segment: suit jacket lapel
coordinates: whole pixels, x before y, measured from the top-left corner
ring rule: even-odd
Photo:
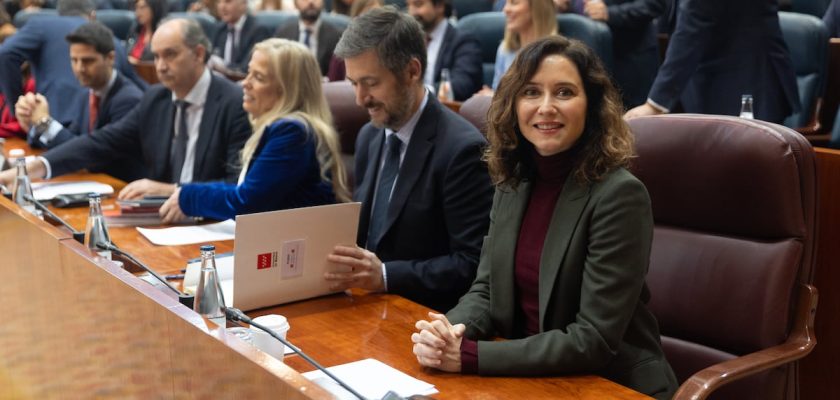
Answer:
[[[567,252],[571,238],[589,198],[589,191],[588,186],[577,183],[570,174],[557,201],[546,236],[544,245],[540,260],[539,285],[539,312],[540,330],[543,330],[545,312],[555,284],[557,276]]]
[[[358,230],[358,241],[360,245],[366,245],[368,240],[367,236],[372,208],[373,195],[375,190],[380,161],[384,139],[384,129],[377,129],[373,136],[368,144],[367,159],[367,165],[364,176],[361,181],[363,183],[359,186],[358,195],[361,197],[354,200],[362,202],[362,207]]]
[[[211,82],[208,91],[199,127],[194,156],[193,180],[198,181],[203,179],[199,173],[204,170],[205,157],[204,156],[207,152],[210,143],[213,139],[214,133],[215,122],[219,116],[218,113],[220,96],[215,96],[218,87],[217,78],[211,74]]]
[[[234,54],[234,60],[242,60],[246,56],[247,56],[246,52],[251,50],[251,46],[248,40],[251,36],[251,31],[253,27],[254,22],[254,18],[250,14],[246,14],[246,18],[237,43],[237,54]],[[244,60],[246,62],[249,60]]]
[[[174,137],[174,129],[175,107],[172,101],[172,92],[166,91],[165,103],[163,111],[164,121],[163,129],[158,130],[157,133],[160,137],[159,144],[161,150],[158,154],[159,162],[154,163],[152,176],[163,181],[169,181],[171,178],[171,172],[172,168],[170,155],[172,150],[172,145]],[[156,169],[157,173],[154,173]]]
[[[439,79],[442,69],[445,60],[444,59],[449,53],[449,48],[453,45],[452,41],[455,33],[453,28],[447,21],[447,26],[444,34],[443,41],[439,50],[434,68],[434,80],[437,82]]]
[[[494,291],[499,292],[499,298],[512,299],[516,297],[515,282],[515,258],[518,239],[524,214],[529,202],[531,189],[531,183],[523,180],[516,189],[506,188],[503,196],[498,203],[494,211],[494,235],[492,239],[491,260],[501,260],[491,265],[492,270],[491,275],[500,277],[491,282]],[[494,303],[495,311],[504,325],[500,326],[500,330],[504,336],[511,337],[514,331],[515,301],[502,301]],[[506,229],[497,229],[502,227]]]

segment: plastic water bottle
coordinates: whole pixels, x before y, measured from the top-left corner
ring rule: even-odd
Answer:
[[[452,88],[450,73],[449,69],[443,68],[441,71],[441,80],[440,85],[438,91],[438,98],[441,100],[450,101],[450,102],[454,101],[454,94]]]
[[[15,159],[16,175],[13,188],[13,201],[25,210],[40,217],[40,212],[36,207],[34,203],[30,200],[33,196],[30,180],[28,176],[23,149],[15,149],[9,152],[10,158]]]
[[[752,95],[748,94],[744,94],[741,98],[741,106],[740,117],[747,119],[754,119],[753,108],[753,99]]]
[[[211,245],[203,245],[200,247],[201,257],[201,269],[199,282],[196,291],[194,302],[194,311],[223,328],[226,326],[226,320],[223,308],[225,304],[216,268],[215,257],[215,246]]]
[[[110,245],[111,241],[104,217],[102,213],[101,204],[101,196],[97,193],[91,193],[89,196],[89,215],[87,221],[85,233],[85,245],[92,251],[107,259],[111,259],[111,250],[101,250],[97,245],[102,244]]]

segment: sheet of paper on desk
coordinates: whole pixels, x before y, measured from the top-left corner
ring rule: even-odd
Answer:
[[[78,181],[76,182],[38,182],[32,183],[33,194],[36,200],[40,201],[51,200],[57,195],[66,194],[91,193],[91,192],[98,193],[102,195],[113,195],[114,189],[109,185],[92,181]]]
[[[165,228],[159,229],[154,229],[137,227],[136,229],[151,242],[157,245],[168,246],[194,244],[234,239],[235,227],[236,225],[234,220],[227,220],[218,223],[195,226]]]
[[[328,370],[366,398],[375,399],[381,399],[389,391],[393,391],[406,398],[413,395],[431,395],[438,392],[434,385],[416,379],[375,359],[367,359],[328,368]],[[306,378],[317,384],[340,399],[352,400],[357,398],[319,370],[315,370],[301,374]]]

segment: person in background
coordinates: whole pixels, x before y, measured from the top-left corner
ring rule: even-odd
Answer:
[[[303,44],[283,39],[269,39],[255,45],[248,69],[248,75],[243,81],[243,107],[248,113],[254,132],[244,146],[241,157],[243,167],[238,184],[226,183],[202,183],[186,184],[177,189],[159,210],[164,223],[179,221],[189,216],[199,216],[222,220],[242,214],[320,205],[350,200],[343,164],[340,157],[338,135],[332,127],[332,117],[321,87],[321,79],[315,58]]]
[[[492,89],[495,90],[501,78],[512,63],[519,49],[538,39],[551,35],[557,34],[556,14],[552,0],[507,0],[503,10],[506,20],[505,32],[503,40],[500,44],[497,51]],[[493,93],[485,88],[481,93],[488,94]]]
[[[344,60],[332,54],[330,61],[327,74],[326,76],[329,81],[340,81],[345,79],[346,71]],[[350,9],[350,17],[354,18],[365,12],[375,8],[383,7],[382,0],[355,0]]]
[[[437,88],[439,98],[446,99],[446,88],[440,88],[441,71],[446,68],[449,72],[449,77],[454,101],[464,101],[481,89],[483,79],[482,58],[481,48],[478,39],[469,33],[461,32],[452,25],[447,19],[451,7],[448,0],[408,0],[408,13],[420,22],[426,35],[427,45],[427,57],[428,63],[424,77],[424,83],[433,88]]]
[[[217,20],[220,18],[217,11],[217,0],[199,0],[194,2],[189,5],[188,10],[189,12],[193,12],[202,13],[210,16]]]
[[[625,169],[633,155],[633,137],[622,117],[623,107],[617,91],[596,54],[583,43],[552,35],[522,48],[508,72],[502,78],[488,111],[488,147],[484,153],[496,188],[489,231],[484,239],[478,273],[470,289],[447,315],[433,313],[415,324],[418,331],[411,336],[414,354],[421,365],[445,371],[480,375],[543,376],[593,373],[658,399],[670,399],[677,387],[677,380],[662,351],[657,321],[646,305],[650,295],[645,283],[653,234],[653,221],[650,199],[644,185]]]
[[[482,238],[487,230],[492,189],[486,167],[479,158],[486,141],[474,126],[439,102],[423,83],[423,74],[426,67],[425,36],[420,25],[415,19],[391,6],[369,11],[352,20],[336,48],[336,55],[345,60],[348,79],[354,87],[357,104],[367,109],[372,121],[361,129],[356,142],[355,161],[356,188],[353,199],[362,202],[356,246],[337,246],[328,260],[347,268],[325,276],[336,290],[357,287],[368,290],[394,293],[437,310],[448,310],[468,288],[474,277]]]
[[[13,102],[7,103],[2,93],[0,93],[0,138],[17,137],[26,137],[26,131],[21,127],[19,122],[13,114]],[[4,7],[0,7],[0,45],[17,30],[12,23],[12,20]],[[22,75],[23,83],[23,94],[35,92],[35,82],[30,76],[28,63],[24,63],[22,67],[25,71]]]
[[[753,109],[756,119],[782,124],[786,117],[801,109],[794,67],[779,24],[777,0],[678,0],[676,8],[676,23],[667,51],[645,103],[629,110],[625,118],[671,112],[680,104],[685,112],[724,115],[740,115],[742,95],[750,95],[754,98]]]
[[[826,10],[823,20],[829,33],[829,37],[840,38],[840,0],[832,0]]]
[[[153,56],[150,47],[151,39],[154,32],[167,14],[168,4],[167,0],[137,0],[134,5],[135,9],[135,21],[129,32],[127,40],[128,59],[132,64],[136,64],[141,61],[153,61]]]
[[[650,88],[656,76],[659,64],[659,53],[655,20],[666,12],[668,0],[610,0],[596,1],[572,0],[572,8],[574,12],[607,24],[612,34],[614,69],[614,77],[626,107],[634,107],[645,103]]]
[[[337,43],[342,34],[340,29],[321,17],[323,9],[323,0],[295,0],[295,5],[299,13],[299,19],[295,21],[290,21],[278,27],[275,36],[302,43],[312,51],[318,61],[321,73],[324,77],[328,75],[330,61]]]
[[[379,8],[384,6],[383,0],[354,0],[353,4],[350,9],[349,16],[352,18],[356,17],[370,10],[375,8]]]
[[[253,16],[248,13],[247,0],[218,0],[217,7],[218,14],[221,21],[217,26],[216,33],[212,40],[213,48],[213,55],[211,59],[211,66],[220,66],[236,72],[247,72],[247,65],[253,46],[267,38],[271,37],[271,33],[268,28],[258,24]]]

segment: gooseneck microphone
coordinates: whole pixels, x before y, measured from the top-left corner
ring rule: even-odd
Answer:
[[[156,278],[177,295],[180,303],[191,309],[193,308],[194,299],[194,295],[184,293],[180,291],[171,284],[163,277],[128,253],[120,249],[111,243],[97,243],[96,245],[99,249],[112,251],[127,259]]]
[[[318,363],[304,353],[298,348],[276,333],[272,330],[254,321],[238,309],[230,307],[223,307],[226,316],[229,320],[236,321],[242,321],[267,333],[282,343],[309,363],[328,376],[357,398],[361,400],[367,400],[367,399]]]
[[[33,203],[35,207],[41,211],[45,217],[61,225],[69,230],[74,240],[80,243],[84,244],[84,239],[85,233],[76,230],[69,224],[61,218],[56,215],[45,205],[30,195],[24,193],[24,199],[28,201]]]

